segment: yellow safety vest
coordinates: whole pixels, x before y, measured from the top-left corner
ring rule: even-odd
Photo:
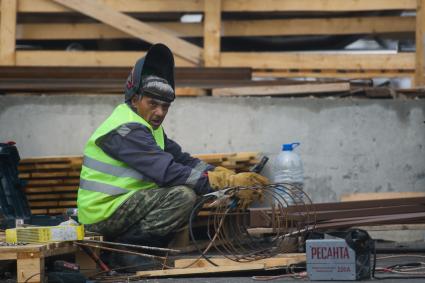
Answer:
[[[85,147],[83,164],[80,176],[80,183],[77,202],[78,208],[78,218],[80,223],[87,224],[91,224],[99,222],[106,219],[112,215],[118,207],[136,192],[157,187],[157,184],[149,180],[139,172],[131,168],[126,164],[111,157],[104,152],[101,148],[96,145],[96,141],[101,137],[124,124],[131,123],[139,123],[147,127],[151,132],[157,144],[160,148],[164,149],[164,136],[162,126],[155,130],[143,118],[138,115],[126,104],[121,104],[115,108],[113,112],[97,129],[89,139]]]

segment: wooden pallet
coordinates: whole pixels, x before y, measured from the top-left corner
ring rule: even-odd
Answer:
[[[78,263],[84,262],[84,269],[91,268],[95,270],[96,266],[88,257],[86,254],[79,250],[79,248],[73,245],[73,242],[56,242],[58,243],[38,244],[29,244],[21,246],[0,246],[0,261],[7,260],[16,260],[17,270],[17,282],[44,282],[45,258],[55,256],[66,254],[75,253],[77,262]]]

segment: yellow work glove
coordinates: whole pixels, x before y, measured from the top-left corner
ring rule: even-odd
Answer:
[[[263,193],[261,189],[240,189],[236,194],[237,198],[239,199],[238,206],[243,209],[246,209],[253,201],[257,201],[257,200],[261,202],[264,200]]]
[[[226,172],[231,175],[237,174],[234,171],[221,166],[217,166],[213,171],[216,172]]]
[[[267,185],[269,182],[267,178],[260,175],[256,173],[248,172],[231,175],[227,172],[221,171],[208,171],[208,177],[210,185],[214,190],[218,190],[229,187],[239,187],[237,186],[249,187],[259,185]]]

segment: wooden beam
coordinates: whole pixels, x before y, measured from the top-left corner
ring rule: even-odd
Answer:
[[[221,4],[222,0],[208,0],[204,2],[204,61],[204,65],[208,67],[215,67],[220,65],[220,59],[221,19]]]
[[[344,11],[363,11],[396,10],[412,10],[416,9],[416,0],[313,0],[265,0],[261,1],[253,0],[223,0],[223,12],[240,12],[247,11],[251,12],[260,11],[270,12],[277,11],[331,12]],[[110,6],[113,8],[122,12],[203,12],[204,0],[145,0],[141,1],[127,0],[101,0],[101,2]],[[71,12],[71,10],[55,3],[50,0],[20,0],[18,8],[19,12],[46,13]]]
[[[101,3],[107,5],[116,10],[123,12],[151,12],[155,13],[160,12],[199,12],[203,10],[203,0],[145,0],[141,1],[127,0],[100,0]],[[56,3],[50,0],[19,0],[19,7],[18,5],[19,12],[30,13],[52,13],[71,12],[73,10]]]
[[[318,70],[323,69],[369,70],[414,70],[415,66],[415,55],[412,53],[386,54],[372,53],[367,54],[343,53],[295,52],[221,52],[221,67],[250,67],[256,69],[310,69],[313,67]]]
[[[227,266],[218,266],[199,268],[194,268],[174,269],[160,270],[140,271],[136,273],[137,276],[148,277],[168,277],[182,275],[186,275],[220,273],[247,271],[262,270],[264,269],[264,264],[246,264],[240,265],[236,262],[233,263],[235,264]]]
[[[243,262],[237,264],[239,265],[260,264],[264,264],[265,268],[281,267],[299,263],[305,261],[306,259],[305,253],[295,253],[293,254],[281,254],[274,256],[271,258],[262,259],[249,262]],[[194,268],[196,267],[200,268],[209,267],[214,267],[211,263],[204,259],[188,258],[183,259],[179,259],[175,260],[174,265],[177,268],[184,268],[190,264],[194,264],[190,266]],[[214,257],[209,259],[215,264],[219,266],[225,266],[234,265],[235,262],[227,258],[218,257]]]
[[[412,9],[411,10],[416,9],[416,0],[343,0],[345,1],[337,0],[287,0],[283,1],[279,0],[265,0],[261,1],[253,0],[226,0],[223,4],[223,11],[229,12],[230,11],[246,12],[263,11],[304,11],[327,12],[350,11],[396,10]]]
[[[18,252],[17,255],[17,282],[44,282],[44,263],[45,259],[43,258],[39,252]]]
[[[18,24],[17,29],[17,39],[26,40],[54,39],[58,40],[63,39],[111,39],[134,38],[133,36],[105,24],[99,23],[57,23],[53,24],[35,23],[33,24]],[[178,37],[203,37],[203,30],[201,24],[193,23],[165,22],[145,22],[148,24],[158,29],[168,30]]]
[[[258,70],[253,72],[252,75],[254,77],[264,77],[269,78],[273,77],[290,78],[303,78],[307,77],[316,78],[332,78],[350,79],[354,79],[383,78],[407,78],[414,79],[414,70],[404,71],[399,71],[395,70],[391,71],[372,71],[374,70],[369,71],[359,72],[354,70],[349,72],[329,69],[330,70],[322,70],[318,71],[308,70],[297,70],[293,71],[289,70]]]
[[[415,29],[415,17],[352,17],[348,18],[332,18],[310,19],[286,19],[264,20],[238,21],[223,21],[223,36],[280,36],[303,35],[333,35],[356,34],[361,34],[365,33],[369,34],[382,33],[407,32],[413,32]]]
[[[415,87],[425,87],[425,0],[417,0],[416,24],[416,45],[415,76]]]
[[[175,94],[177,96],[205,96],[207,95],[207,91],[205,89],[192,87],[176,87]]]
[[[185,59],[194,64],[199,64],[201,59],[201,48],[178,38],[174,36],[170,33],[151,26],[119,12],[97,0],[88,1],[80,0],[52,0],[74,10],[98,20],[142,40],[152,43],[162,42],[166,45],[177,55]]]
[[[313,67],[319,70],[333,70],[338,69],[361,70],[403,70],[410,71],[414,70],[415,63],[415,55],[412,53],[392,54],[388,55],[382,54],[332,54],[310,53],[286,53],[282,52],[234,53],[222,52],[221,57],[222,67],[251,67],[257,69],[311,69]],[[79,52],[57,51],[16,51],[16,66],[71,66],[102,67],[106,66],[113,67],[131,67],[137,59],[144,55],[144,52],[122,51],[85,51]],[[177,56],[176,59],[176,66],[181,67],[190,67],[193,65]]]
[[[0,65],[15,65],[15,57],[16,35],[16,30],[17,8],[17,0],[1,0],[1,4],[0,9],[1,13],[0,28]]]
[[[353,18],[298,19],[255,20],[245,21],[222,21],[221,36],[279,36],[302,35],[323,35],[364,34],[415,32],[416,26],[416,22],[415,17],[355,17]],[[65,23],[47,24],[37,23],[35,24],[19,24],[17,27],[17,39],[24,40],[57,39],[110,39],[131,38],[133,36],[104,24],[90,23]],[[201,24],[195,23],[165,22],[145,22],[158,29],[165,29],[173,32],[175,36],[182,37],[202,37],[204,34]]]
[[[350,83],[342,82],[340,83],[327,83],[305,84],[291,85],[269,86],[247,87],[223,88],[219,88],[213,89],[213,96],[277,96],[288,95],[305,94],[322,93],[345,92],[350,90]]]
[[[144,56],[145,52],[123,51],[107,51],[103,52],[89,51],[76,52],[62,51],[16,51],[16,66],[62,66],[66,67],[79,66],[104,67],[108,66],[111,67],[131,67],[140,57]],[[175,60],[176,66],[183,67],[192,67],[193,65],[186,60],[176,57]]]

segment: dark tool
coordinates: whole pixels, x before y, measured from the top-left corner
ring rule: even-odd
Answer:
[[[256,164],[252,167],[251,167],[249,171],[252,172],[256,173],[260,173],[263,169],[266,163],[268,162],[269,158],[267,156],[263,156],[260,161],[260,162]]]
[[[80,268],[78,264],[72,263],[66,261],[60,260],[56,260],[54,263],[54,267],[55,271],[60,272],[64,271],[75,272],[79,272]]]

